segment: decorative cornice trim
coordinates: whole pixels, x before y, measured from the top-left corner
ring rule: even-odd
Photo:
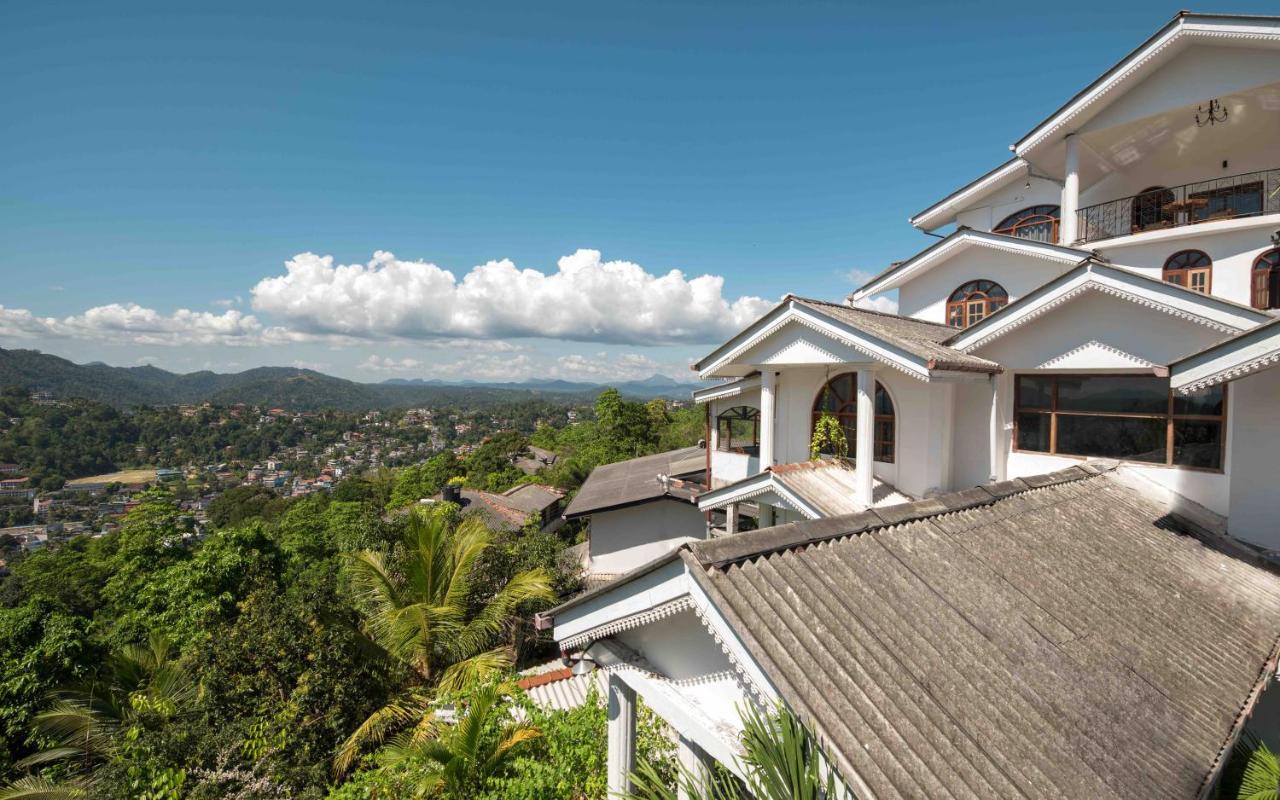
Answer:
[[[1240,364],[1220,370],[1196,381],[1177,388],[1176,391],[1181,394],[1186,394],[1238,379],[1280,364],[1280,349],[1254,358]]]
[[[634,629],[664,619],[691,608],[692,600],[686,595],[642,612],[630,615],[564,639],[559,644],[561,652],[569,652],[589,643],[623,631]]]
[[[969,353],[1069,302],[1084,293],[1093,291],[1112,296],[1183,319],[1203,325],[1216,331],[1230,334],[1240,332],[1237,328],[1214,321],[1197,314],[1191,313],[1119,288],[1089,280],[1017,318],[995,327],[991,332],[969,344],[959,348],[962,352]]]
[[[1134,362],[1135,366],[1144,367],[1155,367],[1154,363],[1112,346],[1099,341],[1095,339],[1061,354],[1039,365],[1036,369],[1049,369],[1084,351],[1091,349],[1100,349]]]

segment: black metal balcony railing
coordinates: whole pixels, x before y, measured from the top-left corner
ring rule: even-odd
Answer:
[[[1225,219],[1280,213],[1280,168],[1202,181],[1180,186],[1156,188],[1137,195],[1082,208],[1077,213],[1077,234],[1080,242],[1089,242],[1144,232]]]

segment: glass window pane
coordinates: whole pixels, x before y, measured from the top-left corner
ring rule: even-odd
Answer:
[[[1049,452],[1050,446],[1050,434],[1051,418],[1050,414],[1034,413],[1018,413],[1016,417],[1017,423],[1017,449],[1044,452]]]
[[[1017,376],[1017,403],[1020,408],[1039,408],[1050,409],[1052,402],[1052,378],[1039,376]]]
[[[1115,417],[1058,415],[1057,452],[1061,454],[1119,458],[1157,463],[1164,463],[1166,459],[1167,424],[1165,419],[1154,419]]]
[[[1062,376],[1058,378],[1058,410],[1151,413],[1166,414],[1168,409],[1168,381],[1154,376]]]
[[[1223,415],[1223,391],[1221,386],[1216,386],[1186,395],[1174,394],[1174,414],[1182,414],[1218,416]]]
[[[1174,424],[1174,447],[1173,464],[1183,466],[1212,469],[1221,469],[1221,442],[1222,428],[1221,423],[1195,420],[1176,420]]]

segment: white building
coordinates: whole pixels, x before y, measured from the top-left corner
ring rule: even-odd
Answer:
[[[685,738],[684,757],[712,757],[735,769],[736,701],[779,697],[829,741],[836,768],[859,797],[1203,796],[1274,669],[1280,624],[1280,582],[1258,554],[1280,549],[1280,496],[1272,489],[1280,432],[1280,99],[1280,18],[1180,14],[1012,146],[1013,159],[912,216],[911,224],[940,238],[857,288],[843,305],[792,296],[694,365],[702,378],[721,381],[694,394],[709,409],[706,490],[693,493],[706,529],[631,512],[627,542],[646,557],[616,580],[556,609],[546,618],[562,647],[610,670],[611,787],[625,788],[636,691]],[[847,459],[810,460],[814,425],[828,414],[846,431]],[[1141,767],[1157,741],[1174,763],[1155,777]],[[896,291],[899,315],[863,310],[860,302]],[[751,516],[763,530],[739,533]]]

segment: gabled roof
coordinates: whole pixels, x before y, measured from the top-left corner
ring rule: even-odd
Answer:
[[[594,469],[565,511],[564,516],[568,518],[664,499],[692,502],[700,488],[678,480],[664,482],[658,479],[663,475],[673,478],[705,471],[706,449],[694,446],[599,466]]]
[[[771,466],[759,473],[702,495],[698,498],[699,510],[720,508],[731,502],[738,502],[771,493],[809,520],[863,511],[864,506],[856,502],[856,469],[846,460],[824,459]],[[873,506],[907,502],[910,498],[897,491],[893,486],[873,478]]]
[[[1046,476],[1012,481],[856,515],[787,525],[688,545],[679,553],[689,572],[780,696],[817,733],[850,785],[865,785],[878,798],[953,797],[962,800],[995,797],[1194,798],[1207,791],[1275,668],[1280,622],[1280,576],[1207,546],[1159,505],[1116,478],[1086,464]]]
[[[855,301],[899,287],[909,279],[975,246],[1070,265],[1078,264],[1097,255],[1091,251],[962,227],[918,253],[906,261],[895,263],[849,295],[850,301]]]
[[[959,371],[997,373],[1002,369],[993,362],[959,352],[940,343],[955,333],[953,328],[910,318],[827,302],[788,295],[779,305],[693,366],[704,377],[714,377],[717,369],[790,324],[803,325],[866,355],[871,359],[893,367],[922,380],[928,380],[934,371]]]
[[[1094,291],[1115,296],[1233,335],[1272,319],[1267,313],[1237,303],[1143,275],[1131,270],[1090,259],[1003,308],[976,324],[953,335],[945,344],[968,353],[1087,292]]]
[[[716,385],[694,390],[692,394],[694,402],[699,404],[721,399],[738,396],[744,392],[760,387],[759,373],[754,373],[745,377],[726,381]]]
[[[1074,131],[1125,92],[1129,86],[1135,85],[1161,66],[1170,57],[1193,41],[1218,44],[1237,42],[1252,45],[1280,45],[1280,17],[1270,16],[1207,14],[1180,11],[1172,20],[1010,147],[1019,158],[1057,135]]]
[[[1025,174],[1030,167],[1022,158],[1014,157],[909,218],[909,223],[913,226],[927,230],[946,224],[958,210],[980,200],[1012,183]]]
[[[1241,378],[1259,371],[1280,365],[1280,318],[1269,322],[1188,356],[1170,365],[1170,382],[1173,389],[1182,393],[1187,393]]]

